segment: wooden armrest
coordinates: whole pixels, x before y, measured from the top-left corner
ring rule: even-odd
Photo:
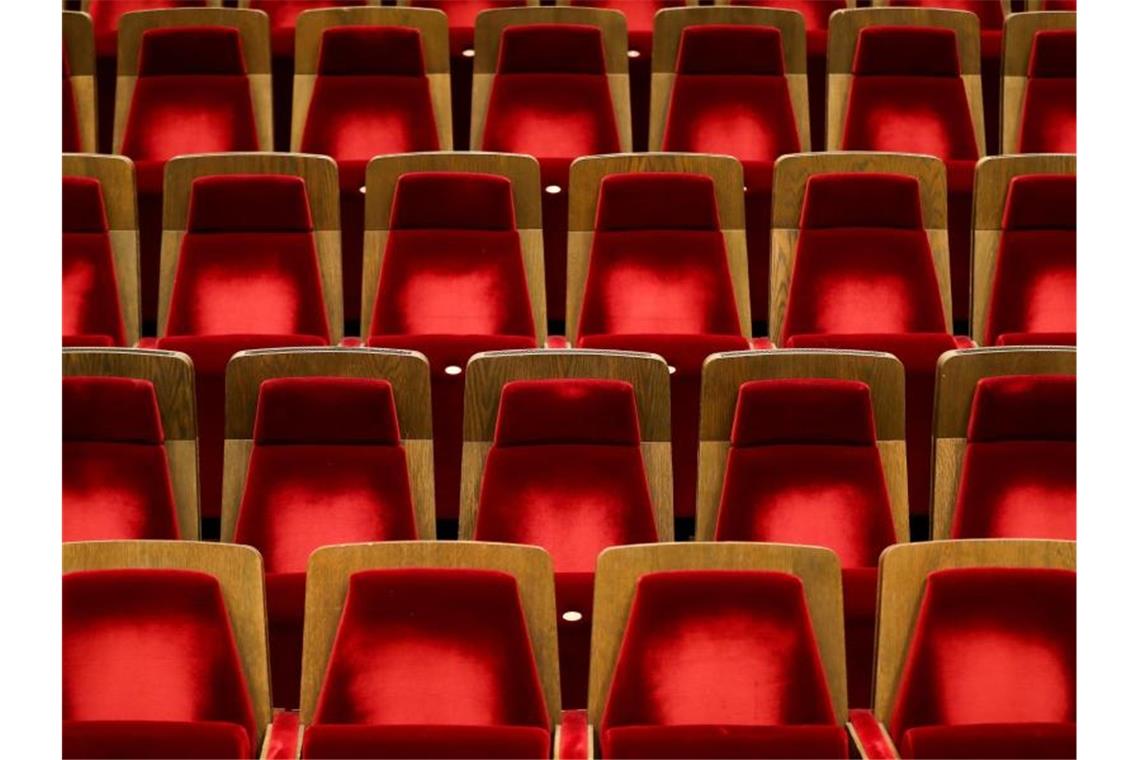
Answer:
[[[299,760],[301,751],[301,737],[304,729],[299,720],[299,715],[297,711],[279,710],[274,713],[274,720],[267,728],[259,757],[263,760]]]
[[[593,727],[589,724],[586,710],[564,710],[562,716],[562,722],[555,728],[553,760],[594,760]]]
[[[854,710],[849,711],[848,731],[861,757],[865,760],[888,760],[900,758],[898,752],[885,728],[875,717],[872,711],[864,709]]]

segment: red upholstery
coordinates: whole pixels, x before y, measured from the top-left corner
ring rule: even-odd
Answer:
[[[62,252],[63,290],[63,334],[73,345],[91,343],[119,346],[125,345],[125,331],[100,181],[94,178],[78,176],[64,176],[63,181],[63,241]]]
[[[1075,153],[1077,148],[1076,77],[1076,29],[1051,29],[1038,31],[1034,34],[1022,112],[1022,119],[1018,142],[1018,152],[1031,153]]]
[[[980,379],[974,394],[967,445],[952,530],[952,538],[1043,538],[1076,540],[1076,378],[1072,376],[1000,376]]]
[[[743,162],[745,173],[745,196],[749,250],[750,296],[754,315],[767,315],[772,162],[782,154],[798,152],[801,148],[784,68],[780,32],[772,27],[725,25],[689,26],[682,30],[675,76],[664,132],[662,149],[667,151],[698,152],[733,155]]]
[[[600,727],[602,750],[604,757],[677,757],[710,756],[705,748],[715,749],[717,757],[846,757],[846,736],[841,725],[837,725],[801,582],[796,576],[768,571],[657,571],[642,576],[638,581]]]
[[[470,757],[472,752],[491,757],[537,757],[549,754],[549,720],[515,579],[504,573],[486,570],[408,568],[357,572],[349,577],[347,596],[312,725],[306,727],[303,754],[308,757]]]
[[[479,351],[536,347],[534,326],[519,236],[515,226],[514,205],[510,181],[503,176],[473,173],[415,172],[400,176],[395,190],[387,245],[369,332],[369,345],[420,350],[426,354],[431,366],[437,517],[457,518],[462,437],[462,406],[464,379],[462,374],[448,374],[446,367],[464,368],[470,356]]]
[[[579,324],[580,347],[651,351],[662,355],[675,371],[672,376],[672,433],[674,473],[674,511],[680,518],[694,515],[696,442],[701,367],[706,356],[715,351],[748,349],[747,340],[741,335],[724,240],[720,227],[713,181],[703,174],[655,173],[610,174],[601,180],[596,223]]]
[[[149,381],[118,377],[71,377],[63,377],[63,541],[114,539],[177,539],[179,534],[161,419],[153,385]]]
[[[857,706],[869,706],[873,655],[873,636],[875,613],[876,568],[880,551],[896,541],[889,498],[877,447],[869,387],[862,383],[828,379],[756,380],[740,386],[717,523],[716,540],[757,541],[827,546],[838,554],[843,569],[864,571],[844,574],[849,703]]]
[[[204,573],[173,569],[124,569],[73,572],[63,575],[62,594],[64,757],[250,757],[258,735],[247,685],[218,579]]]
[[[66,40],[64,40],[64,47],[62,61],[62,152],[78,152],[82,150],[76,103],[71,83]]]
[[[225,366],[232,354],[244,349],[328,344],[329,332],[304,179],[291,175],[233,175],[197,177],[191,187],[188,229],[183,241],[172,291],[165,337],[158,339],[158,348],[186,351],[194,361],[198,399],[202,512],[205,518],[219,515]]]
[[[543,188],[558,187],[559,193],[544,192],[542,210],[547,304],[551,320],[564,319],[569,165],[576,157],[621,151],[617,124],[606,73],[602,34],[598,27],[569,24],[512,25],[503,31],[495,76],[492,83],[481,149],[533,155],[539,161]]]
[[[295,709],[299,703],[302,622],[304,613],[304,577],[310,553],[321,546],[355,542],[415,539],[417,535],[405,454],[402,447],[391,385],[385,380],[337,377],[297,377],[265,380],[260,389],[251,456],[234,541],[256,547],[265,559],[275,706]]]
[[[494,444],[488,455],[483,476],[474,539],[540,545],[553,556],[560,623],[559,654],[564,708],[586,707],[594,569],[598,552],[612,545],[655,542],[658,537],[641,453],[637,411],[632,385],[622,381],[586,379],[514,381],[503,386]],[[569,611],[582,613],[581,620],[565,621],[561,616]]]
[[[908,651],[889,729],[904,756],[947,757],[1074,757],[1076,708],[1076,574],[1067,570],[1034,568],[959,568],[930,573]]]
[[[985,335],[985,343],[1010,345],[1017,335],[1042,333],[1076,333],[1076,176],[1072,175],[1035,174],[1013,177],[1008,190]]]

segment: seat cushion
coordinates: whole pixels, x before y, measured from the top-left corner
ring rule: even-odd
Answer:
[[[741,726],[691,725],[687,726],[627,726],[606,730],[602,737],[603,753],[606,758],[847,758],[847,737],[843,727],[837,725]]]
[[[62,758],[115,758],[147,760],[161,758],[248,758],[253,756],[248,735],[243,727],[237,724],[224,722],[126,721],[64,721],[62,733]]]
[[[1076,758],[1076,723],[1025,723],[1021,724],[985,724],[915,727],[906,732],[899,747],[902,758]]]
[[[548,756],[550,751],[550,733],[543,728],[516,726],[458,726],[418,725],[385,726],[375,725],[316,725],[305,728],[301,757],[308,758],[536,758]]]

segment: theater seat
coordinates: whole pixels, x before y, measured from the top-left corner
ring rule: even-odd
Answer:
[[[164,444],[165,438],[154,386],[150,381],[121,377],[94,377],[72,376],[63,378],[63,541],[123,539],[177,539],[179,534],[169,467]]]
[[[675,516],[688,518],[694,515],[696,485],[695,476],[701,369],[705,357],[714,352],[750,348],[744,329],[749,321],[738,307],[729,258],[745,252],[727,245],[718,210],[717,188],[711,175],[679,172],[664,163],[655,171],[615,171],[602,177],[597,192],[596,219],[580,306],[574,345],[584,348],[635,350],[661,354],[670,365]],[[709,158],[718,171],[726,167]],[[740,178],[738,163],[731,161]]]
[[[982,107],[965,83],[978,77],[979,59],[960,59],[960,50],[976,50],[977,17],[963,12],[901,9],[862,9],[836,14],[833,33],[854,38],[846,105],[840,100],[842,119],[830,136],[832,149],[906,152],[936,156],[947,165],[951,290],[954,296],[954,320],[969,319],[970,239],[974,165],[984,153],[984,134],[980,133]],[[833,98],[842,97],[837,77]],[[870,23],[858,29],[857,23]]]
[[[222,442],[225,367],[233,354],[243,349],[329,344],[330,322],[322,281],[336,292],[335,276],[322,277],[306,182],[301,176],[265,173],[199,176],[190,182],[186,229],[178,250],[169,249],[173,273],[164,327],[156,347],[182,351],[194,360],[197,384],[203,517],[214,518],[220,514]],[[193,176],[196,167],[205,167],[218,157],[179,159],[190,162],[184,173]],[[242,157],[234,157],[236,167]]]
[[[102,185],[98,178],[86,176],[64,176],[62,209],[63,221],[62,263],[63,277],[63,342],[70,346],[124,346],[127,342],[107,216]]]
[[[803,41],[782,43],[782,34],[803,36],[803,26],[786,14],[757,10],[741,19],[742,10],[711,9],[693,13],[666,14],[659,22],[660,33],[673,24],[691,24],[681,28],[672,86],[659,145],[660,150],[733,155],[742,162],[744,173],[750,299],[754,317],[762,321],[767,314],[772,175],[773,163],[780,154],[798,152],[806,146],[808,133],[806,101],[803,97],[804,58],[785,63],[785,47],[802,51]],[[793,98],[787,73],[799,74],[798,98]]]
[[[458,516],[459,480],[462,446],[464,369],[470,356],[481,351],[538,347],[530,291],[542,285],[529,282],[516,216],[514,193],[534,190],[528,186],[513,190],[513,181],[507,175],[461,171],[409,171],[394,178],[394,190],[381,191],[380,183],[370,185],[370,194],[378,196],[385,191],[392,200],[390,210],[380,210],[388,218],[387,235],[366,334],[368,346],[419,350],[429,358],[432,376],[432,408],[437,516],[452,521]],[[476,158],[472,161],[491,170],[486,160]]]
[[[65,152],[79,152],[94,153],[97,149],[96,141],[95,58],[92,23],[89,15],[65,10],[62,15],[62,149]]]
[[[1038,342],[1044,338],[1056,344],[1076,345],[1076,174],[1027,174],[1013,177],[1009,182],[994,269],[984,340],[986,344],[1013,345],[1022,342]]]
[[[259,735],[246,678],[219,580],[205,572],[170,568],[89,569],[64,574],[62,588],[63,757],[175,758],[180,757],[221,758],[254,757]]]
[[[546,279],[546,299],[551,320],[563,321],[566,297],[568,189],[570,163],[580,156],[620,152],[629,148],[628,85],[626,71],[624,20],[616,23],[617,12],[582,8],[503,10],[480,16],[479,24],[486,24],[490,33],[501,27],[496,49],[477,52],[472,147],[478,150],[526,154],[536,157],[541,167],[543,236]],[[488,56],[497,58],[495,65],[482,74]],[[620,46],[621,70],[614,69]],[[480,97],[485,98],[484,113],[480,113]]]
[[[502,390],[494,442],[487,455],[473,539],[543,546],[554,559],[559,625],[559,654],[564,708],[585,708],[592,618],[594,565],[599,552],[610,545],[656,542],[658,538],[645,467],[640,448],[641,437],[633,385],[623,381],[571,378],[554,380],[520,380],[507,383]]]
[[[1025,90],[1017,152],[1030,153],[1075,153],[1077,145],[1076,112],[1076,29],[1043,29],[1034,33],[1029,62],[1028,79]]]
[[[337,161],[340,190],[342,270],[345,286],[345,316],[350,325],[359,325],[365,197],[365,170],[369,160],[378,155],[443,150],[450,150],[450,116],[445,99],[437,95],[447,91],[446,21],[439,13],[419,10],[363,8],[306,14],[298,24],[298,118],[292,144],[294,150],[330,156]]]
[[[356,571],[347,578],[347,591],[312,722],[304,731],[302,757],[398,757],[417,758],[470,757],[531,758],[546,757],[550,750],[549,720],[516,577],[503,571],[468,568],[405,567]]]
[[[275,707],[295,709],[299,704],[305,577],[309,554],[320,546],[355,542],[413,539],[417,538],[406,458],[401,443],[392,386],[386,380],[322,377],[291,377],[266,380],[260,385],[253,442],[234,541],[258,548],[265,560],[268,609]]]

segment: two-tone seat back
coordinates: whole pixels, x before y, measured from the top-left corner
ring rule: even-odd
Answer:
[[[1076,85],[1076,12],[1049,12],[1014,13],[1006,24],[1006,39],[1003,51],[1003,153],[1075,153],[1077,136]]]

